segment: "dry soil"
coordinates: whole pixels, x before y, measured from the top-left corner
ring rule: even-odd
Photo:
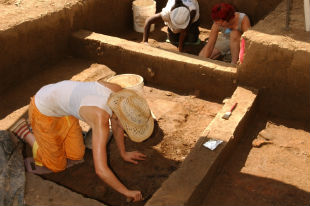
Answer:
[[[310,163],[309,150],[309,126],[301,122],[290,122],[286,120],[275,120],[271,117],[258,116],[249,127],[247,135],[243,138],[223,169],[215,180],[210,192],[206,191],[204,205],[309,205],[310,184],[309,167]],[[134,205],[143,205],[160,186],[163,181],[178,167],[194,145],[200,134],[221,108],[221,103],[199,99],[193,94],[188,94],[181,91],[170,91],[166,88],[146,84],[144,91],[150,105],[158,120],[154,135],[147,141],[138,145],[126,140],[128,150],[139,150],[147,155],[147,160],[137,165],[132,165],[122,161],[117,151],[113,138],[109,146],[109,153],[110,165],[122,182],[132,189],[142,189],[146,201]],[[13,112],[28,104],[29,98],[43,85],[69,78],[89,67],[93,62],[68,57],[66,60],[52,67],[42,68],[42,73],[34,75],[26,81],[21,82],[17,85],[12,85],[11,89],[1,95],[0,99],[1,129],[7,128],[21,111]],[[90,197],[112,205],[127,205],[125,199],[106,185],[95,176],[93,165],[91,151],[87,150],[84,163],[77,165],[61,173],[44,175],[44,178],[54,181],[66,187]],[[48,11],[56,10],[67,4],[77,1],[69,0],[60,2],[49,0],[0,0],[0,11],[7,18],[3,19],[0,14],[0,22],[6,22],[0,29],[9,28],[17,24],[39,16]],[[150,45],[175,52],[178,48],[166,42],[166,28],[162,25],[157,27],[155,32],[150,34]],[[137,42],[142,41],[142,35],[131,31],[119,36]],[[203,44],[197,46],[185,47],[185,52],[197,55]],[[66,194],[56,193],[46,204],[53,205],[58,204],[51,200],[65,198]],[[207,39],[209,30],[202,28],[200,38],[203,42]],[[35,200],[30,191],[26,191],[28,200]],[[196,175],[194,171],[187,175]],[[31,12],[24,12],[30,8]],[[298,21],[295,17],[291,20]]]

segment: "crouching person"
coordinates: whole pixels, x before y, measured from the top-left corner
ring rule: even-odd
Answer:
[[[145,23],[142,43],[147,43],[149,38],[150,28],[153,23],[164,22],[168,27],[168,38],[171,43],[177,46],[179,51],[182,52],[184,43],[195,44],[200,43],[199,36],[200,31],[199,30],[199,19],[200,15],[199,10],[199,5],[197,0],[168,0],[166,5],[161,12],[154,15],[148,18]]]
[[[114,137],[121,155],[124,160],[138,165],[138,160],[143,160],[147,157],[138,151],[128,152],[125,150],[124,137],[124,129],[131,140],[135,142],[141,142],[151,136],[154,126],[154,121],[146,100],[131,90],[123,89],[118,85],[106,82],[87,82],[63,81],[42,87],[31,100],[29,108],[29,118],[32,130],[31,132],[25,119],[18,121],[11,129],[19,138],[27,143],[32,147],[35,164],[34,172],[40,173],[40,170],[48,170],[54,172],[64,171],[73,162],[83,159],[85,148],[81,128],[79,124],[79,119],[84,121],[89,124],[92,129],[92,145],[93,157],[96,174],[105,182],[117,191],[133,201],[138,201],[142,200],[142,195],[140,191],[130,190],[120,182],[110,169],[107,162],[107,146],[109,134],[109,118],[110,120]]]

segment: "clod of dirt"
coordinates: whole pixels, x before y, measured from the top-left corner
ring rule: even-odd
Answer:
[[[254,139],[252,143],[252,146],[258,148],[264,145],[269,144],[273,144],[273,142],[262,138],[256,138],[258,139]]]
[[[227,100],[230,100],[230,98],[225,98],[222,102],[224,104],[229,101]]]
[[[155,72],[150,68],[147,68],[148,75],[153,78],[155,76]]]
[[[264,145],[268,144],[272,144],[274,143],[270,140],[271,139],[265,136],[269,136],[268,135],[265,130],[263,130],[258,134],[257,138],[253,140],[252,145],[253,147],[257,147],[258,148]]]

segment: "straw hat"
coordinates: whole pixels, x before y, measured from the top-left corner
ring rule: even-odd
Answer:
[[[182,7],[178,7],[172,10],[170,14],[170,19],[173,26],[179,29],[185,29],[188,25],[190,21],[190,13],[189,9],[183,6]]]
[[[120,121],[124,129],[127,133],[130,139],[135,142],[141,142],[150,137],[153,131],[154,127],[154,121],[151,112],[147,103],[145,99],[137,94],[137,93],[131,90],[127,89],[122,89],[121,91],[117,92],[111,94],[108,100],[108,105],[116,115]]]

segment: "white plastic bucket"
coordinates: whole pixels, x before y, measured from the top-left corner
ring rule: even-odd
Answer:
[[[124,88],[129,89],[131,89],[137,92],[138,94],[143,95],[143,91],[144,81],[142,76],[134,74],[120,74],[107,79],[107,82],[114,83],[119,85]]]
[[[134,27],[134,29],[135,31],[143,33],[144,31],[144,25],[147,18],[154,15],[156,11],[156,2],[153,0],[136,0],[132,2],[133,15]],[[154,31],[155,26],[153,23],[150,28],[150,32]]]

